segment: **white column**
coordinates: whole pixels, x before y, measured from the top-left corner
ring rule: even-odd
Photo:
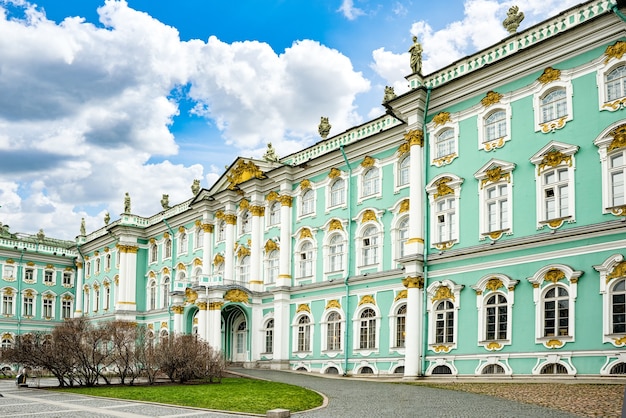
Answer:
[[[249,333],[251,340],[251,346],[250,361],[256,361],[261,359],[260,353],[263,351],[263,340],[264,335],[261,331],[263,324],[263,315],[260,298],[253,298],[252,303],[252,309],[250,322],[248,325]]]
[[[279,197],[281,204],[281,222],[280,241],[279,264],[279,273],[276,285],[277,287],[286,286],[291,286],[291,264],[292,256],[291,245],[292,223],[291,219],[292,205],[292,196],[282,195]]]
[[[249,288],[253,291],[263,291],[263,266],[262,262],[263,240],[263,223],[265,207],[260,205],[256,206],[251,206],[250,211],[252,215],[251,234],[251,252],[250,275]]]
[[[213,255],[213,249],[212,244],[213,240],[214,226],[213,224],[202,224],[201,226],[204,232],[203,239],[202,273],[205,277],[211,274],[211,267]]]
[[[408,277],[402,280],[404,285],[407,289],[407,306],[405,330],[405,355],[404,378],[409,379],[419,376],[422,352],[422,337],[423,333],[422,324],[422,309],[423,283],[423,278],[419,277]]]
[[[208,308],[208,341],[211,346],[216,350],[222,350],[221,322],[221,308],[223,304],[222,299],[218,300],[209,299]]]
[[[125,297],[126,305],[126,310],[135,311],[137,310],[136,301],[137,284],[138,282],[136,277],[137,265],[137,255],[138,247],[134,246],[127,246],[127,254],[125,274],[126,298]]]
[[[83,262],[82,258],[79,257],[76,263],[77,268],[75,286],[75,290],[74,313],[74,317],[78,318],[83,316],[83,285],[84,281],[83,276],[84,275]]]
[[[224,271],[224,281],[227,283],[232,283],[234,279],[234,244],[235,230],[237,218],[235,214],[226,214],[225,217],[226,228],[225,232]]]
[[[410,207],[409,211],[410,215],[409,224],[409,238],[406,244],[406,249],[408,254],[423,254],[424,248],[424,187],[425,189],[423,167],[424,161],[423,142],[423,132],[421,128],[415,129],[408,132],[405,136],[410,146],[410,189],[409,193],[410,199]]]
[[[119,268],[119,274],[117,288],[116,287],[117,294],[116,305],[115,307],[116,311],[123,311],[127,310],[127,297],[126,299],[127,293],[126,289],[127,285],[126,275],[127,275],[126,269],[128,254],[125,246],[118,244]]]
[[[289,312],[290,300],[288,291],[279,291],[274,293],[274,336],[273,359],[272,369],[287,369],[289,365],[289,340],[291,325],[289,319]]]

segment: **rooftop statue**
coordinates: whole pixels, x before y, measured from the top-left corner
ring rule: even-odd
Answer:
[[[413,36],[413,45],[409,48],[410,58],[410,66],[413,73],[420,73],[422,68],[422,54],[423,50],[421,45],[418,41],[417,36]]]
[[[191,188],[192,194],[195,196],[199,193],[200,189],[200,180],[198,179],[194,179]]]
[[[322,139],[326,139],[328,137],[330,130],[332,126],[329,123],[329,118],[327,117],[323,117],[322,115],[321,120],[321,121],[318,127],[318,131]]]
[[[40,229],[37,234],[37,240],[41,242],[45,239],[45,234],[43,230],[44,229]]]
[[[387,103],[387,102],[396,98],[398,96],[395,94],[394,87],[386,86],[385,87],[385,92],[383,100],[383,103]]]
[[[130,214],[131,212],[131,200],[130,196],[128,192],[125,193],[124,204],[124,213],[126,214]]]
[[[507,31],[511,34],[516,33],[517,30],[521,22],[524,18],[524,14],[521,12],[519,12],[519,6],[513,6],[508,9],[507,16],[503,22],[503,25]]]
[[[80,231],[80,235],[85,236],[86,234],[85,218],[81,218]]]
[[[169,195],[167,194],[163,194],[160,202],[163,209],[164,210],[166,210],[170,208],[169,203]]]
[[[110,221],[110,216],[109,212],[106,212],[104,217],[104,221],[105,225],[108,225]]]
[[[263,154],[263,159],[269,162],[278,162],[279,159],[273,147],[271,142],[269,142],[267,146],[267,149],[264,155]]]

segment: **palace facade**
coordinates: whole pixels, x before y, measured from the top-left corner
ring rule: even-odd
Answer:
[[[189,199],[146,218],[127,212],[96,231],[81,234],[72,242],[0,231],[1,344],[11,344],[16,335],[48,329],[65,318],[85,316],[96,321],[120,319],[144,324],[155,341],[172,333],[194,333],[225,353],[228,360],[252,367],[303,370],[315,373],[421,376],[529,375],[604,376],[626,374],[626,18],[612,0],[593,0],[575,7],[429,75],[414,73],[406,77],[411,89],[403,95],[385,95],[385,115],[282,158],[237,159],[210,189],[193,189]]]

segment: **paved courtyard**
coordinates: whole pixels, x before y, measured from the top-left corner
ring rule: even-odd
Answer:
[[[298,385],[320,392],[326,396],[327,404],[322,408],[292,415],[301,418],[344,417],[348,418],[391,417],[512,417],[520,418],[527,417],[576,417],[563,412],[482,395],[386,382],[337,377],[333,378],[302,374],[252,369],[240,369],[236,372],[260,378]],[[5,417],[220,417],[247,416],[251,415],[234,414],[129,401],[115,400],[39,390],[34,388],[17,388],[12,380],[0,380],[0,416]],[[54,385],[56,380],[41,381],[42,385]]]

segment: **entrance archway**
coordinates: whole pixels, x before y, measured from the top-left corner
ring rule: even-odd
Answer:
[[[249,360],[249,323],[245,311],[237,305],[229,304],[222,309],[222,315],[225,327],[224,332],[225,341],[224,350],[228,361],[235,362],[245,362]]]

